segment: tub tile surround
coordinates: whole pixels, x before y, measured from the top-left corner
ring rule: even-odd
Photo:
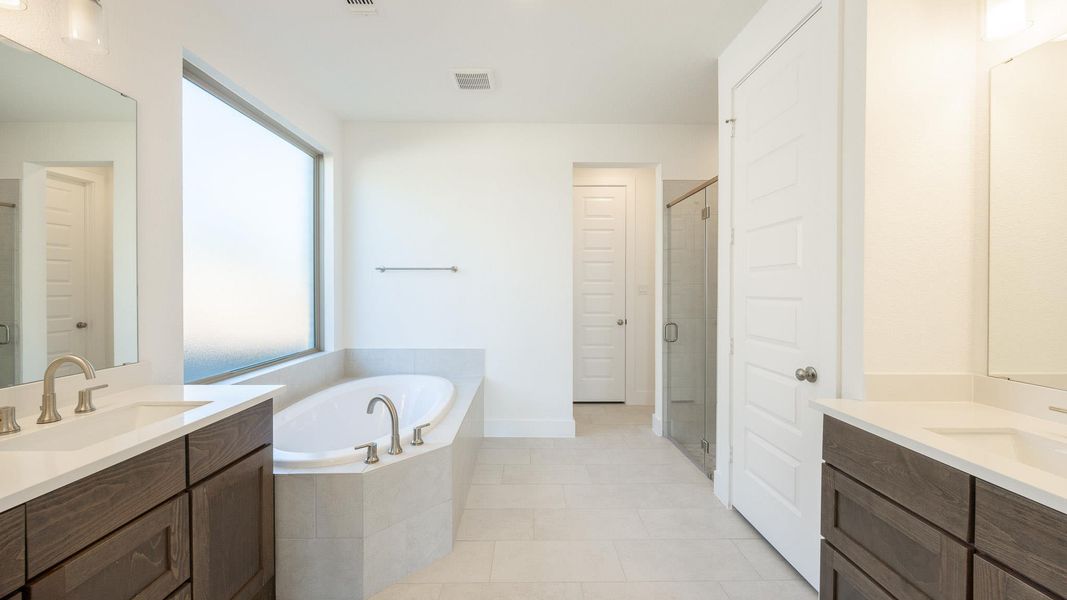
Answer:
[[[374,596],[372,600],[497,600],[522,598],[532,600],[751,600],[813,600],[817,593],[734,511],[724,508],[713,495],[711,483],[670,442],[651,433],[652,407],[575,406],[578,438],[487,438],[479,455],[470,494],[461,518],[453,552]],[[538,483],[510,482],[503,477],[509,468],[562,466],[566,469],[540,471]],[[599,483],[590,478],[576,484],[574,473],[595,471],[605,466],[622,468],[605,470]],[[635,442],[649,458],[631,464]],[[664,471],[666,475],[650,477],[648,465]]]
[[[381,463],[371,466],[358,463],[311,469],[276,469],[278,560],[278,600],[313,598],[320,600],[355,600],[366,598],[452,552],[460,514],[475,474],[475,461],[482,444],[484,413],[483,369],[484,352],[479,350],[340,350],[342,369],[331,363],[325,370],[336,379],[319,389],[347,379],[400,374],[430,374],[449,378],[456,386],[456,403],[446,418],[425,435],[426,445],[417,448],[405,445],[404,454],[395,458],[381,451]],[[428,372],[415,371],[417,364]]]

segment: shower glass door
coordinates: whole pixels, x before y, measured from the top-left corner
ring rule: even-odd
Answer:
[[[18,251],[18,222],[17,201],[19,186],[18,180],[0,180],[0,387],[7,387],[17,384],[16,316],[19,285],[17,285]]]
[[[666,208],[664,239],[666,317],[664,331],[664,433],[711,478],[714,471],[715,399],[715,303],[716,243],[715,192],[713,184]],[[700,182],[664,182],[664,198],[675,199]]]

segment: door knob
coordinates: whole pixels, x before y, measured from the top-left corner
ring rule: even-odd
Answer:
[[[623,326],[627,324],[627,320],[625,319],[618,319],[617,321],[617,325],[619,326]]]
[[[76,328],[80,329],[84,329],[88,327],[88,324],[84,322],[77,322],[76,324]]]
[[[795,376],[798,381],[804,381],[812,383],[816,382],[818,378],[817,370],[813,367],[809,367],[803,368],[798,368],[795,372]]]

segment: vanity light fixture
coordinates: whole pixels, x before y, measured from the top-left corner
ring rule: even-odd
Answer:
[[[985,25],[985,40],[994,40],[1004,38],[1021,32],[1029,28],[1033,24],[1028,18],[1027,0],[986,0]]]
[[[27,7],[25,0],[0,0],[0,8],[10,10],[17,10],[15,11],[25,10]]]
[[[67,30],[63,40],[70,45],[80,47],[93,54],[105,54],[109,52],[107,23],[105,11],[101,0],[68,0]]]

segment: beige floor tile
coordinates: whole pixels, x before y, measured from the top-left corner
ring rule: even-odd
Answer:
[[[466,505],[466,509],[547,508],[565,508],[565,503],[562,485],[472,485],[469,491]]]
[[[682,484],[664,484],[654,486],[656,497],[652,505],[643,508],[682,508],[725,509],[725,507],[714,494],[712,483],[708,480],[700,483]]]
[[[438,600],[582,600],[582,593],[581,584],[575,583],[486,583],[484,584],[451,584],[445,586]]]
[[[563,541],[533,541],[529,542],[497,542],[493,559],[492,582],[570,582],[623,581],[624,575],[613,542]]]
[[[648,508],[657,506],[656,499],[658,495],[654,485],[648,484],[607,484],[603,485],[564,485],[567,507],[577,509],[640,508]]]
[[[737,512],[724,509],[643,509],[638,512],[651,538],[666,539],[742,539],[759,537],[758,533]]]
[[[439,600],[442,588],[442,584],[396,584],[371,597],[371,600]]]
[[[530,464],[530,450],[527,448],[481,448],[478,453],[476,462],[479,464],[492,464],[496,465],[519,464]]]
[[[509,464],[503,466],[502,479],[502,484],[591,484],[589,474],[585,465],[534,465],[530,464],[518,465]]]
[[[459,541],[454,543],[453,550],[450,554],[438,560],[407,578],[404,583],[445,583],[468,582],[489,582],[493,561],[494,542]]]
[[[627,539],[647,539],[648,535],[636,510],[630,509],[604,509],[584,510],[565,509],[561,510],[535,510],[534,538],[540,540],[604,540]]]
[[[654,540],[650,541],[614,541],[627,578],[631,581],[702,581],[759,580],[759,576],[731,540]]]
[[[502,480],[503,465],[495,464],[477,464],[473,472],[471,483],[475,485],[489,484],[488,485],[500,484]]]
[[[486,540],[490,541],[503,540],[533,540],[534,524],[534,509],[467,509],[462,515],[457,535],[457,540]]]
[[[776,582],[758,581],[733,581],[720,583],[730,600],[815,600],[819,597],[817,593],[806,581],[780,581]]]
[[[746,558],[754,567],[763,579],[770,580],[792,580],[801,579],[800,575],[771,545],[761,538],[755,539],[735,540],[735,544]]]
[[[624,583],[582,583],[583,600],[727,600],[725,593],[718,582],[628,582]]]
[[[550,448],[554,446],[554,440],[550,438],[484,438],[482,448],[490,449],[503,448]]]
[[[674,463],[665,465],[587,465],[588,472],[593,483],[602,484],[635,483],[663,484],[674,483],[701,483],[705,482],[710,485],[710,481],[694,466],[690,463]]]
[[[531,464],[586,465],[608,464],[655,465],[682,463],[687,460],[676,448],[658,447],[656,448],[584,448],[537,448],[531,450]]]

